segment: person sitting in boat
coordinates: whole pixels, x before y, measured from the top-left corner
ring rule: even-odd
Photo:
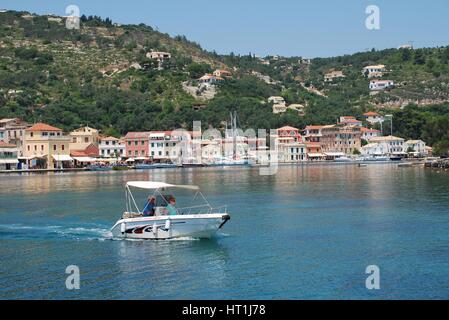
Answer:
[[[169,199],[167,207],[166,207],[168,211],[168,215],[178,215],[178,212],[176,208],[175,209],[176,201],[174,197],[169,198]]]
[[[154,196],[149,196],[147,202],[143,210],[143,215],[146,216],[154,216],[155,206],[155,200],[156,200]]]

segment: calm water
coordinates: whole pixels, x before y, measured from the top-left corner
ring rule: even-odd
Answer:
[[[374,165],[363,168],[350,165],[334,166],[282,167],[276,176],[260,176],[257,169],[178,169],[124,172],[52,174],[21,176],[0,176],[0,298],[153,299],[382,299],[449,298],[449,173],[438,173],[419,168],[398,168],[394,165]],[[130,241],[110,240],[109,229],[120,215],[124,205],[124,183],[129,180],[150,180],[200,185],[213,205],[227,204],[232,219],[214,240]],[[65,267],[76,264],[81,269],[81,290],[69,291],[65,288]],[[373,263],[381,269],[381,290],[369,291],[365,287],[365,268]],[[145,195],[137,193],[142,203]],[[178,200],[186,200],[183,194]]]

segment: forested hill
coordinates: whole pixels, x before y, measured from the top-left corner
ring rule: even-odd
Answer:
[[[190,128],[193,120],[201,120],[204,126],[223,128],[231,110],[238,110],[239,126],[266,129],[288,125],[303,127],[308,124],[334,123],[340,115],[360,116],[368,110],[377,110],[383,113],[393,113],[395,121],[394,132],[407,138],[421,138],[440,149],[449,149],[449,47],[410,50],[406,49],[377,50],[332,58],[307,60],[300,57],[283,57],[275,56],[260,58],[253,55],[220,55],[202,49],[199,44],[189,41],[183,36],[172,37],[145,25],[118,25],[106,18],[82,16],[80,30],[67,30],[64,19],[54,16],[41,16],[23,12],[8,11],[0,13],[0,117],[20,117],[31,122],[42,121],[70,130],[85,124],[99,128],[106,134],[119,135],[136,130],[161,130],[181,127]],[[369,81],[361,72],[363,67],[371,64],[384,64],[389,72],[383,78],[395,81],[395,89],[370,96]],[[185,89],[196,84],[196,79],[216,69],[230,70],[233,77],[220,84],[210,95]],[[280,94],[288,104],[300,104],[305,106],[305,115],[291,109],[282,114],[272,114],[272,105],[267,103],[267,97]],[[150,50],[169,52],[172,57],[161,65],[145,56]],[[331,82],[324,82],[324,75],[332,70],[344,72],[345,77]]]

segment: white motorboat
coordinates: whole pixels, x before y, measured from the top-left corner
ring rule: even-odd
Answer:
[[[197,186],[189,185],[173,185],[162,182],[146,181],[131,181],[126,183],[126,210],[121,217],[112,228],[111,231],[114,238],[143,239],[159,240],[185,237],[202,238],[211,238],[217,231],[223,227],[230,218],[226,206],[213,208],[206,199]],[[201,200],[201,204],[188,207],[175,207],[176,214],[168,215],[168,207],[169,200],[172,196],[166,192],[176,189],[183,189],[195,191],[195,195],[192,201]],[[139,209],[130,188],[136,188],[152,191],[152,195],[155,199],[154,210],[154,216],[144,216],[143,212]]]

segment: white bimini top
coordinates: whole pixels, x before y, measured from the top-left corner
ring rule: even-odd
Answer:
[[[199,190],[199,187],[194,185],[178,185],[168,184],[163,182],[149,181],[130,181],[125,184],[129,187],[135,187],[135,188],[151,190],[151,189],[172,188],[177,188],[195,190]]]

